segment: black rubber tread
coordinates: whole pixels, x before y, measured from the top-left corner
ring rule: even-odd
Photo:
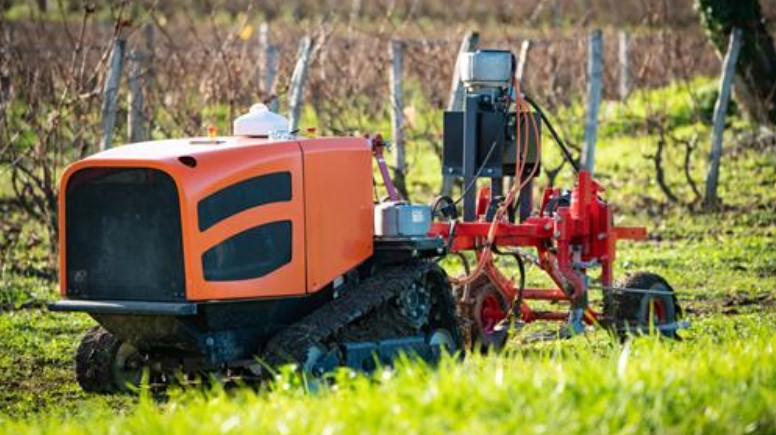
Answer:
[[[75,365],[76,371],[76,380],[84,391],[105,394],[119,391],[113,380],[113,366],[115,357],[121,343],[117,338],[101,326],[95,326],[88,331],[81,341],[76,351]]]
[[[313,346],[326,347],[327,343],[336,342],[339,335],[346,332],[347,327],[364,320],[378,308],[382,306],[410,287],[412,283],[437,266],[427,262],[416,262],[398,266],[387,267],[378,271],[372,276],[362,281],[359,285],[272,337],[267,344],[262,355],[263,362],[273,368],[290,363],[303,363],[306,359],[305,352]]]
[[[643,312],[643,300],[647,298],[656,298],[662,301],[667,310],[665,322],[672,323],[682,317],[682,311],[676,299],[675,291],[665,279],[659,275],[647,272],[638,272],[630,275],[616,285],[616,287],[628,289],[650,289],[654,286],[661,286],[673,295],[660,295],[621,291],[605,291],[602,324],[620,338],[625,338],[630,334],[637,332],[643,333],[649,327],[644,320],[647,314]],[[672,338],[680,338],[675,331],[661,331],[661,335]]]
[[[509,305],[487,275],[483,273],[474,279],[469,285],[468,300],[464,300],[464,285],[455,286],[454,293],[456,300],[456,308],[460,321],[463,339],[466,350],[485,354],[491,351],[501,350],[506,345],[507,333],[494,337],[486,336],[483,332],[479,314],[482,297],[487,294],[493,292],[500,296],[501,305],[505,312],[509,309]]]
[[[458,319],[456,315],[454,300],[449,280],[444,270],[436,264],[430,263],[427,270],[423,273],[419,279],[423,279],[424,288],[430,292],[431,305],[429,315],[424,324],[420,329],[405,317],[394,298],[372,310],[370,314],[346,326],[334,336],[332,341],[337,343],[369,341],[422,334],[431,334],[438,329],[445,329],[450,333],[455,344],[455,348],[451,352],[462,350]],[[428,278],[437,279],[436,285],[429,286]]]
[[[463,356],[467,350],[464,345],[461,328],[462,320],[458,314],[454,294],[447,273],[439,266],[434,262],[430,268],[429,273],[435,273],[439,274],[439,279],[443,280],[443,285],[438,294],[432,294],[432,300],[436,303],[431,314],[433,319],[436,311],[443,318],[437,320],[440,324],[429,325],[431,329],[443,328],[449,331],[456,345],[456,349]],[[434,310],[441,310],[441,313]]]

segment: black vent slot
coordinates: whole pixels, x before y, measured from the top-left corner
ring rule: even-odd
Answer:
[[[231,216],[248,209],[269,203],[291,201],[291,174],[287,172],[277,172],[247,179],[222,189],[201,200],[198,204],[198,218],[200,231],[204,231],[219,222]]]
[[[144,168],[89,168],[78,171],[70,178],[66,193],[66,269],[68,297],[76,299],[176,301],[185,300],[185,285],[180,210],[177,190],[174,180],[162,171]]]
[[[259,278],[277,269],[291,261],[292,251],[292,221],[285,220],[270,223],[248,229],[229,238],[205,252],[202,258],[202,262],[205,280],[210,281],[232,281]]]

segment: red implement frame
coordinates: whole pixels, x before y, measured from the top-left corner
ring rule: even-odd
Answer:
[[[550,213],[547,209],[548,203],[560,201],[561,191],[556,188],[545,188],[539,214],[528,218],[521,223],[502,222],[496,223],[496,235],[492,244],[499,248],[518,247],[536,248],[536,265],[546,272],[558,287],[552,288],[525,288],[522,293],[522,302],[519,308],[523,321],[548,320],[567,320],[568,312],[533,310],[527,302],[533,300],[577,302],[583,300],[588,290],[587,271],[595,267],[601,267],[601,285],[605,288],[611,287],[617,239],[646,240],[646,229],[641,227],[614,227],[609,205],[598,197],[602,189],[586,170],[579,170],[577,184],[571,193],[570,204],[560,206]],[[490,200],[490,189],[486,187],[480,190],[478,201],[479,222],[433,223],[429,235],[444,238],[450,247],[451,252],[474,251],[479,262],[486,247],[489,232],[493,223],[485,221],[484,217]],[[490,256],[481,269],[497,287],[508,302],[517,300],[519,287],[499,269]],[[598,319],[600,314],[587,307],[584,321],[591,323]],[[454,227],[452,241],[449,235]]]

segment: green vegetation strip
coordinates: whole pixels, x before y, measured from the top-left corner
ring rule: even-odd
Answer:
[[[402,364],[395,370],[383,370],[368,378],[340,371],[334,384],[309,392],[299,378],[281,376],[271,391],[206,389],[192,389],[175,392],[165,403],[159,403],[144,394],[135,408],[118,415],[99,405],[83,409],[74,417],[49,416],[24,420],[5,419],[0,425],[0,431],[7,433],[296,433],[557,433],[561,432],[588,433],[724,433],[769,432],[776,430],[776,338],[773,334],[775,314],[721,317],[699,321],[684,342],[670,342],[644,337],[624,346],[605,338],[548,344],[508,355],[472,358],[462,363],[449,360],[436,369],[420,364]]]

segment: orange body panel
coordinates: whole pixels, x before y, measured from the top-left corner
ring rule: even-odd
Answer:
[[[92,156],[68,167],[61,179],[59,200],[60,290],[64,297],[67,293],[65,193],[70,177],[80,169],[95,167],[151,168],[165,172],[173,178],[177,187],[180,206],[187,300],[194,301],[289,296],[315,292],[372,255],[373,220],[371,150],[364,139],[340,138],[280,142],[248,137],[217,138],[216,142],[200,139],[185,139],[144,143],[119,147]],[[291,262],[259,278],[233,281],[208,281],[203,278],[202,257],[204,252],[232,236],[259,225],[280,220],[290,220],[292,224]],[[198,225],[197,208],[200,200],[228,186],[259,175],[288,171],[291,175],[291,200],[265,204],[238,212],[201,231]],[[185,166],[179,159],[184,156],[195,159],[196,167]]]
[[[187,209],[183,216],[197,217],[197,202],[212,193],[245,179],[264,174],[280,171],[291,172],[292,192],[292,201],[268,204],[252,208],[227,218],[201,233],[194,219],[189,219],[188,225],[184,226],[184,246],[187,283],[187,300],[250,298],[273,296],[299,295],[305,293],[304,198],[302,155],[296,142],[269,143],[213,153],[198,158],[198,165],[191,172],[201,170],[199,175],[193,175],[186,185]],[[291,262],[263,277],[247,280],[210,282],[203,279],[201,255],[210,248],[233,235],[255,226],[278,220],[292,220],[292,253]]]
[[[373,249],[373,198],[371,150],[365,139],[337,139],[304,140],[300,142],[304,157],[306,210],[305,211],[307,248],[307,287],[309,292],[317,291],[337,277],[372,255]]]

